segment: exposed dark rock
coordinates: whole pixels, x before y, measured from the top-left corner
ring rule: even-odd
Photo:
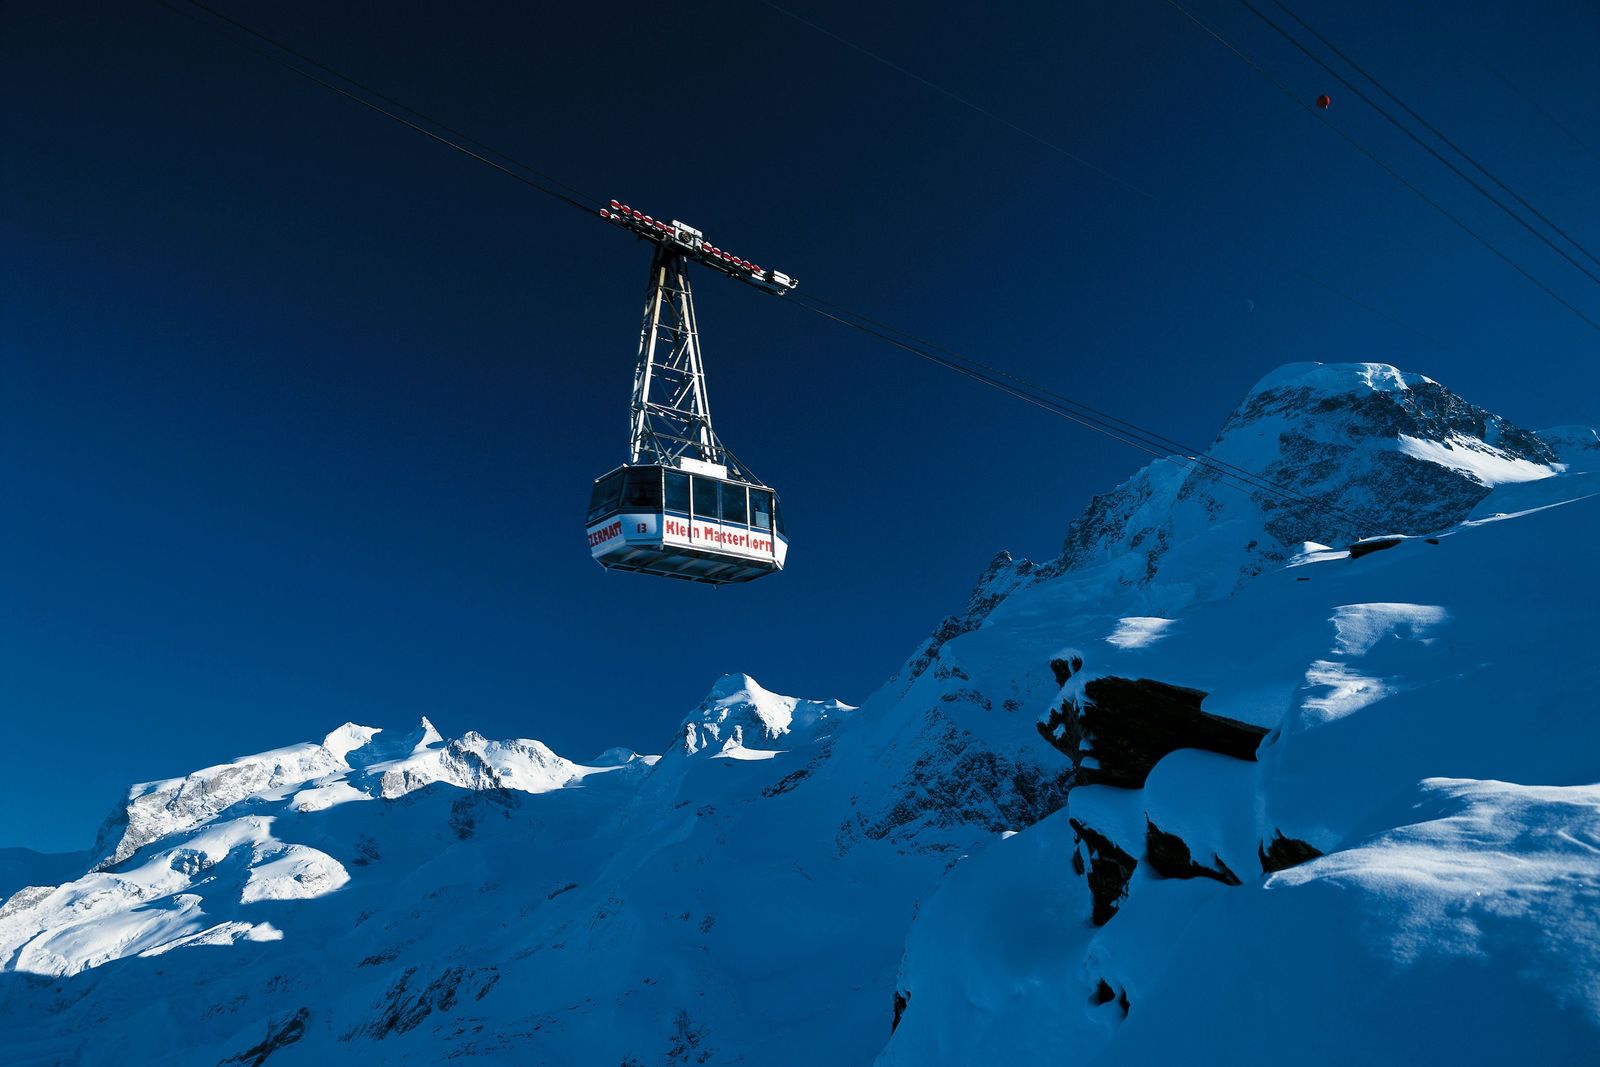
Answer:
[[[275,1052],[299,1041],[304,1036],[309,1010],[302,1006],[289,1018],[280,1023],[269,1019],[267,1035],[262,1042],[234,1056],[222,1061],[220,1065],[237,1064],[247,1067],[260,1067]]]
[[[377,1017],[354,1031],[379,1040],[396,1033],[406,1033],[420,1025],[433,1011],[449,1012],[456,1004],[459,986],[468,973],[463,968],[455,967],[444,970],[425,987],[419,990],[413,987],[412,980],[416,973],[416,967],[407,969],[391,986],[385,995]]]
[[[179,848],[169,857],[168,866],[173,870],[191,878],[215,865],[215,861],[204,851],[188,848]]]
[[[1082,668],[1082,658],[1076,655],[1070,655],[1065,657],[1052,658],[1049,665],[1058,686],[1063,686],[1076,673]]]
[[[1095,991],[1091,997],[1091,1002],[1097,1006],[1109,1003],[1116,998],[1116,992],[1110,984],[1103,979],[1099,979]]]
[[[891,1025],[891,1035],[898,1028],[904,1013],[909,1004],[911,995],[909,991],[902,991],[896,990],[894,994],[893,1007],[893,1017]]]
[[[764,788],[762,792],[763,796],[770,798],[789,792],[811,775],[811,768],[803,766],[785,776],[777,782]]]
[[[995,832],[1024,829],[1062,807],[1072,782],[1072,770],[1047,768],[1031,762],[1017,761],[993,752],[971,733],[956,726],[935,709],[927,714],[932,742],[895,785],[896,802],[873,818],[861,813],[856,817],[863,835],[876,840],[889,837],[914,824],[942,827],[976,825]]]
[[[519,805],[522,795],[515,790],[497,784],[472,790],[452,801],[449,821],[449,825],[459,839],[465,840],[475,836],[479,818],[497,812],[504,818],[509,818],[511,811]]]
[[[1161,830],[1147,817],[1146,857],[1152,869],[1163,877],[1184,879],[1198,877],[1211,878],[1227,885],[1240,885],[1240,879],[1215,852],[1212,858],[1213,866],[1196,863],[1187,844],[1177,835]]]
[[[1425,533],[1458,523],[1489,491],[1488,485],[1467,473],[1383,446],[1404,435],[1468,453],[1491,448],[1534,463],[1550,463],[1556,456],[1547,441],[1459,398],[1437,383],[1418,382],[1403,390],[1367,390],[1353,384],[1349,391],[1329,393],[1307,385],[1288,384],[1254,390],[1227,421],[1218,438],[1266,437],[1268,462],[1251,471],[1269,485],[1291,488],[1294,493],[1252,492],[1268,537],[1241,537],[1235,547],[1222,540],[1212,552],[1219,576],[1236,569],[1241,580],[1283,563],[1306,541],[1336,545],[1381,532]],[[1119,579],[1138,585],[1152,584],[1179,541],[1170,525],[1150,526],[1149,515],[1169,513],[1177,505],[1195,506],[1215,518],[1221,498],[1236,496],[1239,487],[1203,463],[1187,474],[1178,485],[1147,467],[1114,490],[1095,497],[1067,530],[1060,558],[1034,568],[1034,582],[1102,562],[1119,561]]]
[[[1356,559],[1375,552],[1393,548],[1402,542],[1403,538],[1397,537],[1381,537],[1359,541],[1350,545],[1348,551],[1351,559]]]
[[[706,1063],[714,1054],[714,1049],[703,1046],[709,1033],[705,1027],[695,1025],[687,1010],[679,1009],[674,1018],[674,1028],[664,1062],[672,1064]]]
[[[1124,1018],[1126,1018],[1130,1010],[1130,1004],[1125,988],[1119,992],[1118,999],[1118,1003]]]
[[[1275,827],[1273,840],[1264,846],[1258,845],[1258,853],[1263,873],[1271,873],[1293,867],[1321,856],[1322,852],[1303,840],[1287,837]]]
[[[956,690],[942,694],[940,698],[942,703],[953,703],[965,701],[981,707],[986,711],[992,710],[992,702],[978,690],[969,687]]]
[[[1076,819],[1069,819],[1070,824],[1089,853],[1089,867],[1087,879],[1093,902],[1091,921],[1096,926],[1103,926],[1115,915],[1127,893],[1128,884],[1137,866],[1136,860],[1104,835]]]
[[[1087,682],[1082,703],[1069,700],[1037,726],[1043,737],[1074,762],[1077,784],[1104,784],[1127,788],[1141,788],[1154,765],[1173,750],[1195,748],[1250,761],[1267,729],[1200,710],[1206,693],[1149,679],[1132,680],[1107,676]],[[1085,757],[1093,757],[1099,766],[1081,766]]]
[[[815,770],[832,755],[832,740],[824,740],[819,746],[819,751],[803,766],[791,772],[776,782],[762,789],[762,796],[769,798],[775,797],[791,791],[799,786],[811,776]]]

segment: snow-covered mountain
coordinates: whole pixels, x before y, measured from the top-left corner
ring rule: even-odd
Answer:
[[[1069,528],[1062,558],[1039,565],[997,556],[970,597],[863,707],[774,695],[743,674],[720,678],[659,758],[616,749],[580,765],[535,742],[343,725],[324,738],[132,789],[86,857],[0,856],[0,1010],[10,1063],[320,1063],[334,1058],[422,1064],[457,1058],[548,1064],[1218,1062],[1587,1059],[1600,1043],[1600,718],[1582,665],[1592,644],[1598,437],[1585,427],[1528,433],[1424,378],[1380,365],[1300,365],[1264,378],[1228,420],[1207,454],[1293,490],[1243,492],[1181,457],[1156,462],[1096,501]]]

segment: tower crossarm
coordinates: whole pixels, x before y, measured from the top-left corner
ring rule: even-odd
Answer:
[[[782,272],[765,268],[706,242],[702,232],[677,220],[669,222],[655,219],[613,199],[607,207],[598,211],[601,217],[688,259],[767,292],[781,296],[797,287],[797,280]]]

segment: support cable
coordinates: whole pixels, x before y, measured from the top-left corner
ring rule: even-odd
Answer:
[[[1237,0],[1240,4],[1328,73],[1385,119],[1495,206],[1596,284],[1600,286],[1600,275],[1595,274],[1496,196],[1346,78],[1319,56],[1248,0]],[[1418,117],[1428,129],[1498,184],[1505,186],[1447,139]],[[1534,209],[1534,214],[1585,254],[1595,259],[1589,252]],[[1335,48],[1336,53],[1383,92],[1389,92]],[[1525,204],[1513,191],[1512,196]],[[1321,39],[1314,29],[1310,31]]]
[[[1504,252],[1345,131],[1326,122],[1325,126],[1403,186],[1594,330],[1600,333],[1600,324]],[[1294,91],[1247,53],[1236,46],[1177,0],[1164,0],[1172,7],[1277,88],[1282,94],[1308,113],[1314,114],[1313,108]]]
[[[1552,230],[1594,263],[1600,266],[1600,258],[1536,208],[1475,158],[1400,99],[1372,74],[1367,71],[1280,0],[1271,0],[1274,4],[1347,64],[1438,139],[1454,151]]]
[[[197,0],[187,0],[189,6],[233,27],[270,46],[276,53],[250,48],[258,55],[319,85],[484,164],[536,190],[592,215],[604,201],[586,198],[583,193],[510,157],[481,145],[469,137],[390,98],[374,89],[323,64],[286,44],[218,11]],[[287,60],[277,52],[286,54],[360,90],[361,95]],[[161,6],[174,13],[206,25],[197,15],[166,0],[156,0]],[[408,112],[428,125],[406,118],[400,111]],[[498,156],[511,165],[499,162],[484,153]],[[382,101],[387,107],[373,101]]]
[[[1442,20],[1419,2],[1412,5],[1445,36],[1453,40],[1462,51],[1476,61],[1508,89],[1519,97],[1559,131],[1596,161],[1600,163],[1600,153],[1576,134],[1572,129],[1552,114],[1534,98],[1513,82],[1485,57],[1470,46]]]
[[[949,349],[818,298],[798,295],[794,301],[813,313],[869,335],[926,360],[956,372],[1157,458],[1178,463],[1213,476],[1219,483],[1252,494],[1264,494],[1280,505],[1301,505],[1348,524],[1355,530],[1377,528],[1371,517],[1343,509],[1167,437],[1063,395],[999,367]]]
[[[1147,200],[1181,212],[1189,212],[1191,208],[1172,199],[1161,197],[1133,182],[1092,163],[1055,142],[907,68],[820,24],[770,0],[757,0],[762,4],[958,104],[1100,175],[1116,186]],[[1255,255],[1279,270],[1284,271],[1445,351],[1452,347],[1438,337],[1278,257],[1260,246],[1249,242],[1230,227],[1221,230],[1221,235],[1248,254]]]
[[[1055,152],[1112,183],[1143,197],[1153,199],[1152,194],[1053,141],[1006,118],[939,84],[928,79],[794,11],[771,0],[757,0],[761,4],[914,81],[934,92]]]
[[[1253,495],[1263,494],[1281,505],[1301,505],[1352,525],[1356,531],[1372,525],[1367,518],[1339,508],[1149,430],[1136,423],[1093,408],[991,364],[975,360],[816,297],[800,297],[801,305],[808,311],[871,336],[1161,460],[1175,461],[1210,475],[1219,484]],[[292,72],[451,148],[545,194],[592,215],[599,200],[485,146],[270,37],[195,0],[188,0],[189,5],[271,46],[278,54],[249,49]],[[156,1],[169,10],[200,22],[197,16],[164,0]],[[283,58],[285,54],[328,74],[325,78]],[[390,106],[384,107],[360,94],[367,93]],[[357,87],[359,94],[337,83]]]

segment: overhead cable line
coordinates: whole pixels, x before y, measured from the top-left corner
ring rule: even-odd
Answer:
[[[840,44],[879,63],[920,84],[934,92],[1051,150],[1113,183],[1140,196],[1153,199],[1152,194],[1053,141],[1006,118],[983,106],[883,56],[772,0],[757,0],[763,5],[828,37]]]
[[[993,365],[959,355],[939,346],[819,298],[805,297],[800,301],[806,310],[869,335],[1164,461],[1178,461],[1212,476],[1220,484],[1252,495],[1263,494],[1279,505],[1300,505],[1350,524],[1357,533],[1371,521],[1198,450],[1070,398]],[[275,54],[251,50],[325,88],[362,105],[556,199],[594,215],[599,200],[488,147],[282,43],[195,0],[188,4],[328,75],[324,78]],[[157,0],[165,9],[193,18],[191,13],[163,0]],[[389,106],[385,107],[337,83],[353,86]],[[489,157],[505,159],[512,167]],[[519,171],[537,175],[538,181]]]
[[[1152,456],[1207,473],[1223,485],[1253,494],[1265,494],[1279,505],[1300,505],[1333,517],[1357,530],[1374,525],[1369,517],[1342,509],[1241,467],[1213,457],[1200,450],[1073,399],[992,364],[970,357],[819,298],[796,294],[794,302],[823,317],[875,337],[916,356],[966,376]]]
[[[1551,220],[1476,159],[1390,91],[1386,86],[1280,0],[1273,0],[1274,4],[1336,55],[1442,142],[1454,151],[1552,230],[1593,262],[1600,266],[1600,259],[1580,242]]]
[[[255,53],[315,83],[484,164],[536,190],[591,215],[603,201],[586,198],[583,193],[510,157],[479,144],[471,138],[388,97],[374,89],[327,66],[286,44],[218,11],[197,0],[185,0],[189,5],[326,74],[360,90],[356,93],[278,55],[251,48]],[[205,25],[194,13],[165,0],[156,0],[163,8]],[[484,153],[498,156],[512,166],[499,162]],[[419,123],[399,112],[407,112],[423,122]]]
[[[1271,18],[1247,0],[1237,0],[1240,4],[1332,76],[1342,85],[1375,110],[1383,118],[1445,166],[1458,177],[1540,241],[1550,248],[1597,285],[1600,285],[1600,277],[1586,267],[1563,248],[1551,239],[1459,167],[1392,114],[1342,75],[1337,70]],[[1535,210],[1535,214],[1588,256],[1589,252]],[[1387,93],[1384,88],[1346,57],[1348,63],[1381,90]],[[1441,134],[1433,131],[1443,141],[1476,165],[1469,157]],[[1489,177],[1504,187],[1491,173]],[[1515,197],[1515,193],[1510,194]]]
[[[1581,138],[1568,126],[1550,112],[1535,99],[1513,82],[1489,60],[1470,46],[1442,20],[1432,13],[1421,3],[1413,3],[1414,7],[1444,35],[1452,39],[1461,50],[1476,61],[1507,88],[1531,107],[1553,126],[1596,161],[1600,163],[1600,153]]]
[[[1134,182],[1093,163],[1036,132],[838,33],[771,0],[757,0],[762,4],[954,102],[1019,134],[1100,175],[1116,186],[1145,199],[1182,212],[1192,211],[1192,207],[1158,195]],[[1452,347],[1436,336],[1326,281],[1248,241],[1231,228],[1221,230],[1223,237],[1247,253],[1257,256],[1277,268],[1444,350]]]
[[[1326,127],[1407,189],[1594,330],[1600,333],[1600,322],[1592,318],[1471,227],[1348,133],[1330,123],[1324,123]],[[1314,108],[1255,59],[1234,44],[1177,0],[1164,1],[1273,85],[1297,106],[1314,115]]]

